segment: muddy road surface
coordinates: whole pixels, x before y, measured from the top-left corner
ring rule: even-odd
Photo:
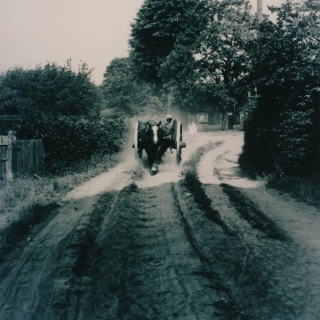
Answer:
[[[125,161],[110,171],[91,180],[69,193],[49,220],[35,228],[32,234],[11,253],[0,267],[0,319],[173,319],[320,319],[320,217],[318,209],[293,200],[289,196],[267,188],[262,180],[252,181],[242,175],[236,162],[243,143],[243,133],[235,131],[209,133],[199,133],[194,137],[184,136],[188,148],[183,149],[183,161],[179,168],[175,162],[175,155],[167,153],[157,175],[151,177],[145,168],[146,158],[140,163],[134,162],[132,149]]]

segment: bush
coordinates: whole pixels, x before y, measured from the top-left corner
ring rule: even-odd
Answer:
[[[65,116],[55,117],[39,113],[30,118],[24,119],[15,129],[18,139],[33,139],[42,138],[46,154],[45,163],[47,171],[51,173],[55,173],[68,168],[81,161],[89,161],[93,155],[101,155],[112,154],[120,151],[127,133],[127,126],[123,118],[116,115],[111,116],[108,118],[76,116]]]
[[[62,67],[48,63],[44,67],[38,66],[34,69],[25,70],[21,67],[17,67],[9,70],[0,77],[0,114],[23,114],[42,111],[41,112],[59,115],[87,115],[99,112],[99,104],[101,100],[100,92],[94,84],[90,82],[90,76],[91,72],[85,63],[79,67],[79,71],[77,73],[72,70],[70,59],[66,66]]]
[[[318,35],[320,24],[319,14],[320,8],[312,7],[313,0],[306,2],[302,5],[288,1],[279,8],[271,9],[278,12],[278,20],[275,24],[267,20],[261,24],[257,39],[251,42],[249,52],[252,65],[252,72],[249,77],[258,89],[259,98],[256,106],[249,113],[244,124],[245,142],[242,155],[240,157],[240,163],[243,168],[257,174],[268,173],[275,173],[279,176],[288,175],[295,176],[308,175],[320,170],[320,116],[319,112],[320,92],[319,82],[320,74],[320,43]]]
[[[47,64],[43,67],[38,66],[33,70],[25,70],[21,68],[15,68],[0,76],[0,114],[8,115],[12,114],[19,115],[15,119],[3,122],[1,132],[4,136],[11,130],[16,131],[18,139],[42,139],[46,153],[45,164],[48,172],[53,173],[64,171],[78,163],[90,160],[93,155],[109,155],[117,152],[121,149],[127,130],[124,120],[115,114],[104,120],[99,116],[102,96],[99,89],[90,80],[91,71],[85,63],[80,66],[77,73],[72,71],[70,59],[65,67],[60,67],[55,64]]]

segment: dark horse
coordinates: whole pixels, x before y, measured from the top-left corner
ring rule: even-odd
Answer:
[[[159,148],[162,143],[162,132],[160,129],[161,121],[156,121],[140,122],[139,120],[139,128],[138,135],[139,145],[139,149],[144,149],[147,154],[148,158],[149,167],[151,174],[155,174],[158,169],[159,160],[158,155]]]

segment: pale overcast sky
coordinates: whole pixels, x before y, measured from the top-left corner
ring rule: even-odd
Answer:
[[[37,64],[44,65],[48,62],[55,62],[61,66],[66,64],[67,60],[71,58],[73,66],[76,70],[81,61],[88,63],[89,67],[94,69],[91,79],[97,84],[102,83],[104,70],[115,57],[128,57],[128,41],[130,33],[130,24],[134,19],[144,0],[6,0],[0,0],[0,72],[4,72],[10,68],[17,66],[25,68],[34,68]],[[266,5],[279,5],[285,0],[263,0],[263,14],[269,13]],[[250,0],[255,13],[258,0]]]

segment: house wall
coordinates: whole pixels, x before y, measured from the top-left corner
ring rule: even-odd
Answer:
[[[218,111],[193,111],[187,113],[187,123],[186,125],[193,123],[192,122],[196,123],[199,131],[214,131],[224,129],[228,129],[228,117],[226,113],[224,118],[222,112]],[[197,115],[202,113],[206,113],[208,116],[208,122],[204,123],[200,123],[199,124]],[[233,124],[236,125],[240,124],[240,114],[238,113],[237,112],[234,116],[233,120]]]

